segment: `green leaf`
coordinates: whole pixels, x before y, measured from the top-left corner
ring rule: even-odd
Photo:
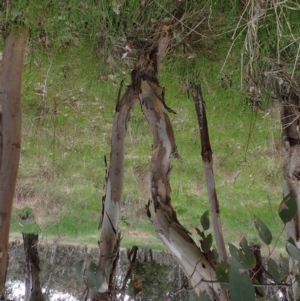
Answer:
[[[287,275],[289,272],[289,261],[287,257],[283,257],[281,253],[280,256],[280,266],[281,266],[284,273],[285,274]]]
[[[296,244],[293,238],[291,236],[286,240],[289,242],[293,245],[296,246]]]
[[[257,286],[256,289],[256,290],[260,292],[263,297],[265,294],[263,288],[259,286]],[[262,283],[258,283],[260,282],[255,278],[253,278],[252,280],[251,278],[253,285],[260,285]],[[265,300],[267,299],[258,299],[261,300],[270,301],[269,299]]]
[[[210,297],[206,294],[200,294],[200,296],[199,301],[210,301]]]
[[[215,262],[217,262],[219,257],[219,255],[216,249],[212,249],[210,255],[211,260]]]
[[[229,251],[232,257],[233,257],[239,261],[240,261],[240,257],[238,248],[232,244],[231,243],[227,244],[229,245]]]
[[[229,286],[231,301],[255,301],[255,293],[253,285],[249,277],[248,272],[235,258],[232,258],[231,266],[230,267],[229,282]]]
[[[83,281],[83,273],[82,269],[83,269],[84,260],[80,260],[75,266],[75,274],[78,281],[81,282]]]
[[[293,219],[297,212],[297,204],[296,200],[292,194],[288,194],[279,205],[279,215],[282,220],[285,224]]]
[[[287,241],[286,245],[286,249],[289,255],[294,259],[298,261],[300,261],[300,251],[295,245],[288,241]]]
[[[229,283],[229,266],[227,262],[221,262],[216,264],[215,268],[217,279],[220,283],[221,282]],[[226,289],[229,289],[229,284],[222,284],[222,287]]]
[[[87,271],[87,283],[89,288],[92,289],[97,289],[101,288],[101,287],[103,280],[101,272],[99,267],[100,266],[96,265],[92,260]]]
[[[204,231],[208,230],[210,226],[209,215],[209,211],[205,211],[202,215],[200,220],[202,227]]]
[[[207,237],[204,238],[201,242],[201,248],[204,253],[208,252],[210,249],[212,245],[213,239],[211,234],[208,234]]]
[[[261,220],[257,217],[256,216],[254,222],[255,228],[256,228],[261,239],[265,244],[269,245],[272,241],[272,235],[269,229],[262,220]]]
[[[283,278],[282,273],[281,274],[280,269],[276,262],[271,258],[269,258],[268,263],[268,270],[271,275],[276,283],[281,283],[281,282]]]
[[[251,249],[246,238],[245,237],[240,241],[241,250],[239,250],[240,259],[243,266],[247,268],[248,269],[252,269],[254,268],[256,264],[256,260],[252,250]]]

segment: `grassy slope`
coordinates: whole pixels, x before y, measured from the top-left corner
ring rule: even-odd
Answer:
[[[102,75],[100,66],[85,47],[76,47],[54,54],[39,52],[28,56],[23,85],[23,140],[20,170],[11,228],[14,236],[23,231],[39,231],[46,237],[60,237],[73,242],[96,243],[98,239],[97,229],[101,208],[104,177],[104,154],[109,158],[111,130],[118,87],[122,78],[129,82],[130,68],[120,64],[118,73],[107,77]],[[216,182],[226,242],[237,242],[245,235],[252,241],[258,241],[253,224],[253,218],[256,214],[268,224],[275,236],[278,230],[272,217],[270,205],[275,212],[277,225],[281,225],[276,213],[281,196],[280,120],[276,108],[255,113],[248,107],[245,93],[238,90],[239,67],[234,63],[226,70],[233,81],[233,88],[223,89],[218,75],[223,62],[219,60],[212,61],[201,57],[197,62],[201,68],[201,77],[204,97],[206,101],[211,142],[214,153]],[[165,63],[161,72],[161,83],[166,89],[166,102],[179,114],[171,116],[179,152],[184,161],[184,165],[175,160],[171,181],[173,205],[182,223],[192,231],[198,225],[201,214],[209,208],[201,163],[198,126],[192,100],[187,97],[183,83]],[[132,115],[126,142],[126,162],[124,196],[120,225],[123,235],[123,246],[134,244],[155,248],[161,248],[145,212],[144,205],[147,201],[147,172],[151,149],[152,137],[138,105]]]

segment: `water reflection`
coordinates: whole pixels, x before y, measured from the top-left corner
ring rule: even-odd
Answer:
[[[76,279],[74,269],[77,262],[83,259],[88,263],[92,260],[97,262],[98,252],[97,248],[89,250],[85,247],[80,247],[57,245],[52,245],[39,245],[38,250],[39,251],[41,272],[40,277],[43,292],[46,296],[46,300],[57,301],[62,300],[67,301],[82,300],[86,294],[86,287]],[[162,252],[153,253],[146,250],[139,250],[137,254],[137,259],[133,266],[134,271],[139,277],[142,282],[143,288],[136,298],[136,300],[154,301],[165,300],[169,300],[192,301],[197,299],[193,293],[181,293],[174,297],[179,288],[188,287],[187,279],[181,270],[169,254]],[[6,297],[10,299],[23,301],[25,292],[24,277],[25,259],[23,245],[19,242],[15,242],[10,245],[10,256],[6,288]],[[117,270],[117,277],[118,287],[123,288],[121,292],[117,294],[118,300],[128,300],[132,299],[128,295],[128,283],[123,285],[130,265],[127,258],[126,250],[121,252]]]
[[[8,299],[19,300],[24,300],[25,286],[24,281],[16,280],[10,281],[12,280],[8,280],[6,284],[8,293],[7,295]],[[77,301],[78,299],[68,293],[63,293],[54,289],[50,289],[48,293],[49,299],[47,300],[56,301],[64,300],[67,301]],[[46,294],[46,288],[42,289],[43,294]]]

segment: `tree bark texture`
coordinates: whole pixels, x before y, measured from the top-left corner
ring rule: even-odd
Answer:
[[[112,132],[112,137],[110,159],[110,163],[106,183],[106,190],[101,227],[101,231],[99,245],[100,251],[99,262],[99,266],[104,278],[105,278],[105,268],[108,262],[112,268],[113,264],[118,255],[119,248],[118,231],[118,224],[123,187],[124,169],[124,159],[125,137],[127,125],[129,120],[131,111],[138,101],[136,93],[131,84],[127,89],[122,99],[117,102]],[[94,294],[94,300],[99,300],[101,294]],[[109,279],[106,279],[108,284]]]
[[[281,102],[282,141],[283,157],[283,191],[284,197],[291,193],[296,200],[298,209],[296,215],[293,220],[286,225],[287,233],[287,237],[292,237],[294,240],[298,248],[300,248],[300,196],[299,191],[300,169],[300,136],[299,132],[300,112],[300,89],[291,79],[287,74],[281,73],[276,74],[281,79],[276,81],[276,89],[277,95]],[[298,272],[298,263],[296,262],[290,257],[290,274],[293,290],[293,297],[296,301],[299,297],[299,293],[298,282],[293,278]]]
[[[38,234],[24,234],[23,232],[23,237],[25,257],[26,264],[25,273],[25,296],[24,301],[41,301],[45,300],[42,293],[39,275],[40,271],[38,251],[37,249],[38,239]]]
[[[216,280],[216,274],[214,269],[205,256],[193,240],[188,232],[180,223],[177,218],[176,213],[173,209],[171,203],[169,177],[171,169],[170,164],[171,158],[178,157],[173,130],[167,112],[167,108],[164,101],[164,90],[159,84],[157,76],[157,70],[156,53],[153,52],[142,57],[136,67],[136,83],[138,84],[139,100],[141,103],[143,112],[150,126],[153,136],[152,156],[150,170],[150,188],[151,196],[149,206],[152,221],[155,229],[159,237],[190,279],[196,293],[199,295],[201,291],[206,291],[210,296],[212,300],[227,300],[227,296],[222,289],[220,283],[210,283],[205,281]]]
[[[200,83],[199,86],[193,89],[193,94],[194,102],[197,114],[200,133],[201,147],[202,150],[201,153],[203,161],[203,165],[206,182],[207,191],[209,200],[213,226],[217,249],[219,256],[219,261],[223,261],[227,262],[228,259],[223,236],[221,223],[220,216],[220,209],[216,191],[215,184],[213,169],[213,159],[209,136],[208,127],[205,108]]]
[[[10,221],[14,193],[19,164],[21,137],[21,106],[20,101],[22,72],[28,36],[27,30],[22,30],[21,33],[11,32],[5,39],[3,56],[0,77],[0,105],[2,112],[0,127],[1,132],[0,170],[0,296],[3,291],[5,281],[8,259],[8,245]]]

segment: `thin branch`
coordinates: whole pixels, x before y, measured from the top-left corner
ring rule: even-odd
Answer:
[[[299,42],[297,54],[295,60],[292,73],[291,78],[293,79],[296,67],[298,62],[300,50],[300,44]]]
[[[186,28],[198,35],[202,37],[207,38],[205,35],[201,34],[200,33],[196,31],[192,28],[187,25],[182,21],[177,18],[169,11],[157,1],[155,0],[154,2],[159,6],[173,18],[179,23]]]

